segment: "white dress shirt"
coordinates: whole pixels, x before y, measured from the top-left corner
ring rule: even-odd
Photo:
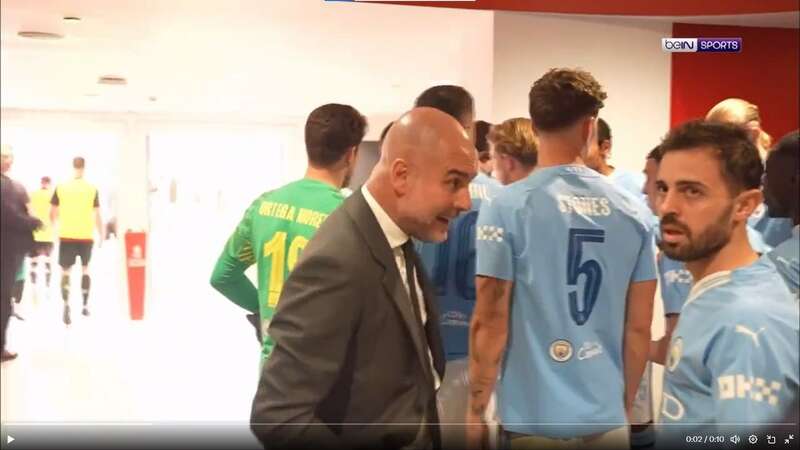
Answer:
[[[391,218],[368,190],[365,183],[361,189],[363,195],[366,201],[376,218],[387,240],[394,255],[395,261],[405,288],[410,298],[409,281],[406,277],[406,262],[401,246],[407,242],[410,238]],[[422,322],[423,330],[427,320],[427,313],[424,299],[424,295],[416,279],[412,281],[416,290]],[[434,376],[435,389],[438,389],[441,383],[438,372],[434,369],[432,354],[428,345],[428,357],[432,372]],[[419,276],[415,271],[416,278]],[[427,344],[427,337],[425,341]]]

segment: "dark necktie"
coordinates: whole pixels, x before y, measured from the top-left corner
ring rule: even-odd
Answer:
[[[413,244],[411,238],[401,246],[405,260],[406,278],[409,288],[409,294],[417,321],[421,328],[423,325],[418,296],[417,294],[415,272],[415,261]]]

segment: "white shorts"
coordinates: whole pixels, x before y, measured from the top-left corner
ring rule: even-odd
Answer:
[[[652,363],[648,361],[633,404],[632,417],[633,424],[646,424],[653,421],[653,405],[652,382]]]

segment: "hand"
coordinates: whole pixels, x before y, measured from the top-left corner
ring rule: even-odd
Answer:
[[[41,220],[37,218],[33,217],[30,223],[32,231],[38,230],[42,228],[43,224]]]
[[[466,426],[466,448],[470,450],[476,450],[489,449],[488,436],[489,438],[488,427],[481,416],[472,412],[468,412],[465,420]]]

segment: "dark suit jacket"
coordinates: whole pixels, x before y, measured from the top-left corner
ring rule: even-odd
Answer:
[[[23,187],[4,175],[0,175],[0,258],[2,265],[2,284],[4,290],[9,289],[16,273],[19,269],[25,254],[29,251],[33,243],[32,231],[40,224],[39,220],[29,214],[27,210],[28,197]]]
[[[428,356],[429,344],[437,372],[443,377],[445,363],[433,290],[422,269],[418,269],[428,315],[427,337],[415,315],[387,240],[361,192],[357,191],[330,215],[304,250],[295,268],[286,282],[268,332],[275,342],[273,351],[263,368],[257,392],[253,403],[251,428],[266,447],[400,448],[413,442],[427,415],[428,440],[435,449],[439,447],[434,380]]]

